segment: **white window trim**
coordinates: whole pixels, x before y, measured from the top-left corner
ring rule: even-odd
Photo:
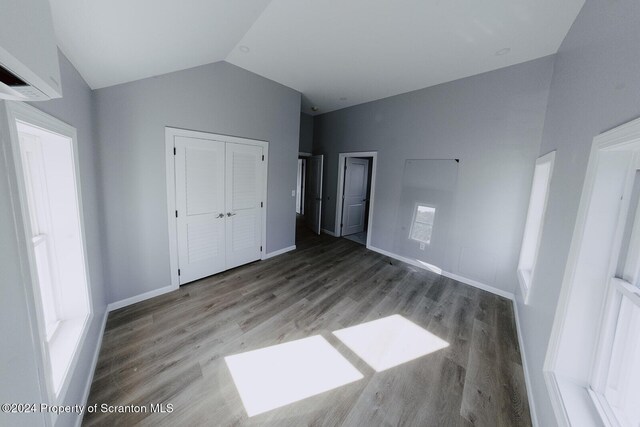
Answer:
[[[63,403],[72,377],[77,365],[80,351],[84,346],[90,324],[94,314],[93,301],[87,256],[87,247],[82,200],[77,139],[77,132],[75,128],[25,103],[6,101],[6,110],[9,126],[10,141],[18,196],[17,205],[21,206],[21,220],[23,224],[23,234],[18,236],[22,241],[20,258],[28,260],[29,272],[29,277],[25,277],[25,282],[30,282],[31,286],[25,287],[33,338],[38,352],[37,358],[39,359],[38,374],[43,402],[58,405]],[[27,194],[24,182],[18,132],[16,124],[18,120],[54,133],[71,139],[74,159],[74,171],[76,187],[80,229],[87,287],[87,293],[89,312],[82,323],[82,333],[73,351],[71,360],[64,375],[64,379],[57,396],[53,386],[52,373],[48,362],[49,358],[48,347],[40,299],[34,251],[31,242],[32,237],[31,220],[29,216]],[[49,418],[45,417],[46,422],[54,426],[57,416],[54,412]]]
[[[435,220],[437,212],[437,207],[431,204],[419,202],[416,202],[414,206],[413,213],[409,235],[409,240],[412,240],[421,244],[430,245],[433,237],[433,227],[435,223]],[[432,227],[432,231],[429,242],[425,242],[411,237],[413,233],[414,226],[416,222],[417,212],[419,206],[430,208],[434,210],[434,217],[433,221],[431,225]],[[421,222],[423,224],[427,224],[422,222]]]
[[[544,227],[550,187],[553,174],[556,150],[539,157],[536,161],[533,175],[529,202],[525,224],[525,229],[522,243],[524,244],[531,214],[532,206],[532,202],[531,197],[533,193],[535,182],[535,172],[541,165],[549,164],[549,172],[545,189],[544,190],[544,199],[542,209],[542,215],[540,221],[538,234],[535,237],[535,247],[531,264],[531,270],[522,268],[524,251],[522,246],[517,271],[517,275],[523,298],[524,304],[528,304],[535,272],[539,251],[541,239]]]
[[[620,311],[619,306],[623,298],[627,298],[635,306],[640,307],[640,289],[633,286],[624,280],[613,278],[609,284],[606,307],[604,314],[604,318],[598,343],[597,354],[594,360],[594,365],[592,371],[589,393],[603,421],[613,426],[618,426],[617,418],[613,409],[605,397],[605,388],[607,380],[609,366],[613,355],[611,351],[615,337],[617,321]]]
[[[601,410],[596,400],[592,399],[589,386],[577,385],[571,387],[561,386],[556,369],[560,355],[561,343],[572,292],[575,285],[574,279],[582,246],[583,237],[585,233],[590,204],[594,188],[600,154],[607,151],[640,152],[640,119],[637,119],[596,136],[593,141],[572,240],[567,262],[544,365],[543,373],[556,418],[559,426],[586,425],[599,425],[608,423],[607,419],[600,416],[595,418],[587,411],[571,411],[569,407],[565,402],[579,402],[585,408],[591,408],[594,414],[601,415]]]

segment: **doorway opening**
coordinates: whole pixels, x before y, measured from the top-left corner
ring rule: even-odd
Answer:
[[[355,242],[369,247],[371,235],[371,228],[373,209],[373,197],[375,193],[375,174],[377,162],[377,152],[358,152],[354,153],[339,153],[339,165],[336,212],[335,231],[336,236],[346,238]]]
[[[306,186],[307,164],[307,159],[311,155],[308,153],[304,153],[300,152],[298,158],[297,176],[296,193],[296,214],[300,216],[305,216],[305,190]]]

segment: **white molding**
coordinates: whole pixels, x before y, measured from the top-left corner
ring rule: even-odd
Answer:
[[[264,260],[275,257],[294,250],[296,249],[296,245],[292,245],[292,246],[287,247],[268,253],[265,254],[262,259]]]
[[[477,288],[505,298],[510,300],[514,300],[514,294],[486,284],[452,273],[439,269],[439,268],[420,261],[411,259],[370,245],[367,249],[406,263],[419,268],[444,276],[457,281]]]
[[[331,236],[333,237],[337,237],[335,233],[334,232],[327,229],[322,228],[321,231],[321,232]]]
[[[571,295],[573,290],[578,262],[582,248],[582,243],[586,229],[586,225],[598,169],[600,154],[607,151],[640,151],[640,118],[639,118],[596,136],[593,140],[574,228],[571,243],[554,318],[543,369],[545,380],[557,421],[562,426],[569,426],[571,423],[558,385],[555,371],[558,360]]]
[[[166,176],[167,206],[169,242],[170,264],[170,281],[173,288],[179,289],[178,262],[177,225],[174,215],[176,209],[175,174],[175,156],[173,151],[175,146],[174,140],[175,134],[172,128],[165,127],[165,146]]]
[[[89,325],[94,316],[92,287],[87,254],[87,247],[84,214],[77,132],[76,128],[26,103],[7,101],[5,105],[9,131],[9,143],[13,156],[13,168],[15,173],[17,196],[16,204],[20,206],[22,225],[22,233],[18,232],[17,236],[25,239],[26,256],[30,278],[24,278],[32,284],[29,289],[25,288],[34,343],[39,349],[37,357],[41,360],[38,372],[42,398],[52,404],[59,404],[64,401],[80,355],[86,341]],[[83,321],[82,332],[74,347],[70,362],[65,371],[64,378],[57,396],[54,389],[50,364],[49,347],[45,339],[46,335],[42,310],[36,264],[32,246],[28,243],[31,239],[32,233],[22,163],[17,125],[18,121],[22,122],[50,133],[55,133],[71,140],[71,148],[73,159],[73,173],[79,222],[82,254],[88,312]],[[55,424],[58,415],[52,412],[50,417],[44,417],[46,423]]]
[[[169,285],[161,288],[152,290],[138,295],[120,300],[115,302],[109,303],[107,307],[107,311],[110,312],[133,304],[156,297],[157,296],[177,290],[173,285]]]
[[[552,405],[559,427],[569,427],[571,426],[562,397],[555,373],[552,371],[543,371],[544,380],[547,387]]]
[[[165,131],[165,150],[167,205],[167,222],[169,237],[170,267],[170,280],[174,290],[180,287],[178,272],[179,264],[178,258],[177,227],[175,215],[176,208],[175,177],[174,140],[176,136],[181,136],[215,141],[230,142],[240,144],[259,146],[263,149],[264,163],[262,172],[263,176],[263,195],[264,205],[262,209],[262,227],[261,246],[266,249],[267,233],[268,180],[269,145],[268,141],[190,130],[166,126]],[[264,251],[259,259],[266,259]]]
[[[371,174],[368,222],[366,248],[371,250],[371,241],[373,217],[375,199],[375,195],[377,168],[377,151],[369,151],[367,152],[353,152],[339,153],[338,162],[338,173],[336,197],[336,206],[334,232],[334,237],[341,237],[341,232],[340,225],[342,213],[342,199],[344,188],[344,166],[347,157],[372,157]]]
[[[534,398],[530,373],[525,352],[523,336],[519,315],[517,300],[514,298],[512,302],[516,326],[518,341],[520,349],[521,359],[525,380],[525,385],[528,398],[530,412],[532,424],[535,427],[539,426]]]
[[[311,153],[307,152],[299,152],[298,155],[300,157],[311,157],[312,155]]]
[[[523,236],[517,270],[517,277],[523,297],[524,305],[528,304],[531,291],[531,287],[534,281],[535,272],[545,221],[551,184],[553,178],[556,150],[539,157],[536,161],[533,174],[529,201]],[[539,167],[546,164],[549,164],[549,173],[546,182],[546,186],[544,190],[544,198],[542,206],[542,214],[540,219],[539,230],[535,239],[535,245],[531,261],[530,273],[528,277],[524,274],[524,270],[522,266],[525,261],[525,253],[523,245],[528,234],[530,234],[529,224],[532,206],[532,201],[531,197],[533,194],[536,173]]]
[[[98,338],[98,342],[92,360],[90,373],[87,380],[80,404],[86,407],[91,387],[95,373],[101,348],[107,320],[109,312],[108,310],[105,310],[101,324],[100,332]],[[82,422],[84,416],[87,412],[84,412],[78,416],[75,425],[80,426]]]
[[[511,300],[515,299],[513,292],[506,291],[490,285],[485,284],[481,282],[452,273],[443,270],[441,274],[447,277],[460,282],[480,289],[502,297]]]
[[[603,133],[595,137],[593,141],[593,148],[597,148],[599,150],[632,151],[637,151],[640,147],[640,118],[634,120]]]

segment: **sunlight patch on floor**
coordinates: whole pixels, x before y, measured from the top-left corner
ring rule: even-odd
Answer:
[[[394,315],[340,330],[334,331],[333,334],[377,372],[383,371],[447,347],[450,344],[400,315]]]
[[[354,367],[333,347],[321,336],[311,337],[226,357],[225,361],[228,367],[247,413],[251,417],[330,390],[361,379],[363,375]]]

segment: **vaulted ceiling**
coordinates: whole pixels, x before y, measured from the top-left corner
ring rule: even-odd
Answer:
[[[111,0],[107,1],[65,0],[50,0],[59,46],[92,88],[101,88],[223,60],[300,91],[303,95],[303,112],[318,114],[450,81],[549,55],[556,52],[585,0],[370,0]]]

